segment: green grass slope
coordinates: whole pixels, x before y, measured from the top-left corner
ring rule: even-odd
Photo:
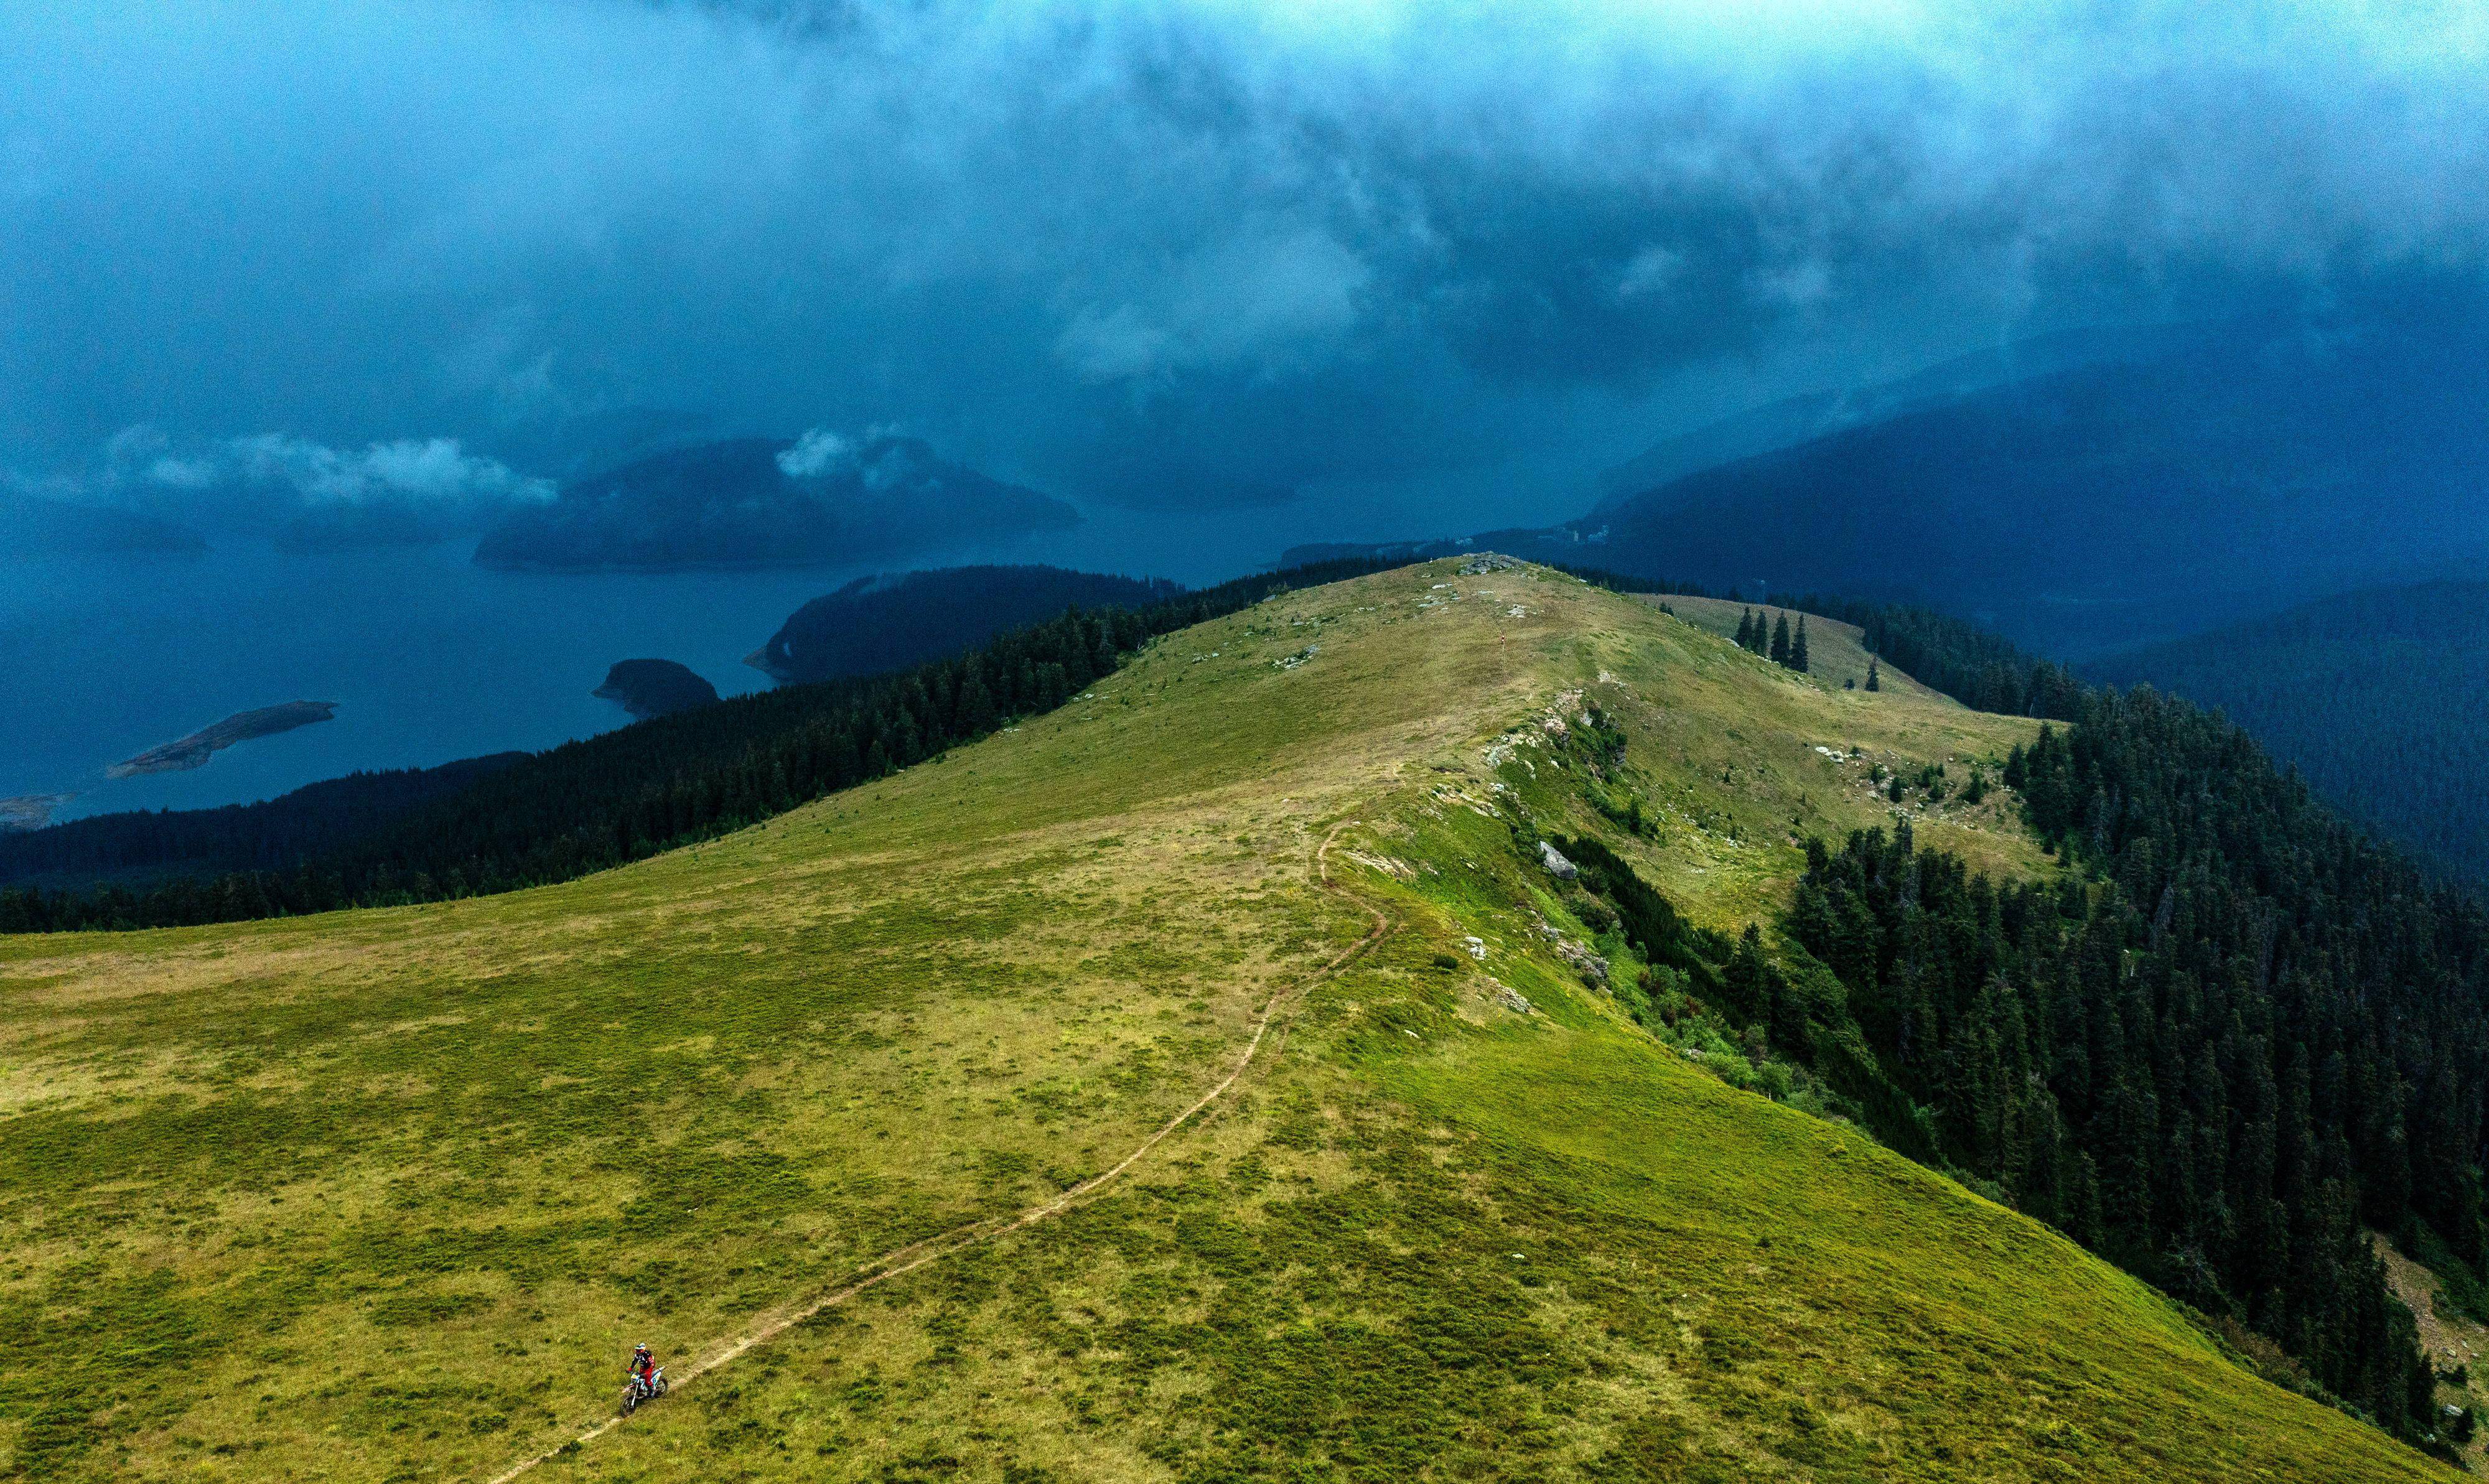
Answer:
[[[1829,688],[1865,685],[1872,662],[1860,626],[1817,614],[1807,614],[1810,648],[1810,675]],[[1666,605],[1676,615],[1724,638],[1732,638],[1742,615],[1751,612],[1773,623],[1785,617],[1794,626],[1800,615],[1798,611],[1731,600],[1685,595],[1650,595],[1645,601]],[[1925,699],[1934,694],[1904,673],[1885,671],[1879,678],[1880,686]]]
[[[1889,818],[1872,770],[1993,756],[2032,729],[1905,688],[1869,697],[1789,674],[1656,609],[1533,568],[1465,577],[1448,561],[1294,594],[1160,642],[1081,701],[969,749],[728,839],[562,886],[495,899],[216,928],[0,940],[0,1311],[17,1361],[0,1400],[0,1469],[27,1478],[334,1479],[871,1480],[2419,1478],[2443,1471],[2348,1417],[2265,1384],[2217,1353],[2153,1294],[2037,1227],[1826,1122],[1725,1084],[1726,1052],[1653,1040],[1566,961],[1593,937],[1514,845],[1513,823],[1608,835],[1696,922],[1731,930],[1775,910],[1802,862],[1798,840]],[[1623,725],[1644,834],[1612,830],[1559,733],[1590,704]],[[2047,869],[1996,799],[1914,810],[1921,836],[2004,872]],[[626,1423],[598,1432],[636,1339],[697,1379]],[[1637,966],[1614,935],[1594,941],[1623,976]]]

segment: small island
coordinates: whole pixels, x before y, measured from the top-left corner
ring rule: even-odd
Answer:
[[[247,740],[272,735],[333,718],[338,702],[299,700],[237,713],[179,740],[153,748],[104,769],[107,779],[122,779],[140,775],[194,769],[203,766],[215,752]]]
[[[615,701],[639,721],[715,703],[720,699],[712,684],[679,663],[662,659],[632,659],[612,665],[604,683],[591,694]]]
[[[68,793],[48,793],[0,798],[0,831],[32,831],[45,826],[54,811],[75,797]]]

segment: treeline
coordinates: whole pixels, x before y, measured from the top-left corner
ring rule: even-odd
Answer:
[[[1244,609],[1279,591],[1368,574],[1391,563],[1355,558],[1248,577],[1137,609],[1076,611],[999,636],[971,652],[887,675],[788,687],[660,718],[536,755],[408,813],[366,838],[286,868],[175,880],[145,891],[108,887],[87,893],[0,890],[0,932],[175,926],[457,898],[562,881],[754,824],[819,797],[882,776],[988,733],[1008,719],[1047,711],[1103,676],[1151,638]]]
[[[2056,886],[1994,886],[1950,853],[1915,847],[1907,827],[1855,834],[1836,851],[1817,841],[1785,926],[1788,940],[1840,980],[1833,994],[1788,990],[1809,1013],[1769,1016],[1774,1048],[1810,1066],[1854,1029],[1900,1098],[1884,1100],[1881,1132],[1900,1148],[1924,1150],[2171,1294],[2273,1337],[2327,1390],[2414,1441],[2439,1432],[2430,1371],[2364,1234],[2371,1227],[2442,1249],[2476,1277],[2489,1254],[2482,1192],[2483,1110],[2489,1085],[2489,915],[2325,808],[2234,726],[2192,705],[2142,690],[2079,692],[2071,731],[2046,728],[2005,766],[2035,832],[2081,870]]]
[[[1793,633],[1786,611],[1780,614],[1776,623],[1749,608],[1742,611],[1734,641],[1741,648],[1801,673],[1810,671],[1811,664],[1805,614],[1800,614]]]
[[[2482,1293],[2489,1270],[2482,1172],[2489,1091],[2489,912],[2322,803],[2227,718],[2150,689],[2097,689],[1957,618],[1907,608],[1795,596],[1771,600],[1859,624],[1871,652],[1981,708],[2070,721],[2004,760],[2029,826],[2073,869],[2055,886],[1993,885],[1950,853],[1917,847],[1906,827],[1856,834],[1836,849],[1813,841],[1774,965],[1751,933],[1699,988],[1702,999],[1839,1097],[1890,1146],[1967,1178],[2188,1302],[2272,1337],[2325,1392],[2441,1455],[2475,1424],[2440,1416],[2411,1313],[2393,1298],[2366,1232],[2382,1231],[2441,1266],[2453,1291]]]
[[[134,811],[89,816],[38,830],[0,834],[0,883],[39,880],[59,887],[110,879],[287,870],[307,859],[341,848],[427,803],[448,796],[528,756],[509,752],[420,769],[363,771],[309,785],[262,803],[183,811]]]
[[[1184,590],[1172,582],[1029,565],[960,567],[862,578],[798,608],[761,648],[758,662],[778,681],[801,683],[888,671],[958,653],[998,634],[1073,609],[1141,608],[1174,599]]]
[[[1764,598],[1764,606],[1814,614],[1860,627],[1863,646],[1923,683],[1973,708],[1995,713],[2070,720],[2075,716],[2085,686],[2069,669],[2024,654],[2008,641],[1969,621],[1923,608],[1817,594],[1775,593]],[[1574,576],[1616,591],[1709,597],[1736,601],[1737,595],[1681,580],[1645,578],[1598,568],[1566,567]],[[1756,649],[1751,632],[1744,646],[1769,656],[1771,633],[1760,635],[1764,647]]]

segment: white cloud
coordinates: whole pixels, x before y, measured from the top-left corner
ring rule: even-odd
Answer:
[[[218,476],[215,460],[203,458],[186,459],[165,456],[154,460],[147,466],[147,478],[155,483],[175,489],[197,491],[214,486]]]
[[[395,503],[439,509],[549,501],[556,494],[550,482],[520,475],[496,460],[465,453],[458,440],[441,438],[376,442],[359,451],[341,450],[285,434],[269,434],[232,441],[225,449],[232,472],[249,484],[292,490],[306,505]]]
[[[552,482],[520,473],[494,458],[469,453],[455,438],[401,439],[343,449],[293,435],[274,433],[199,443],[179,443],[153,425],[127,427],[107,442],[96,470],[56,480],[62,498],[279,533],[312,520],[325,530],[350,533],[362,529],[440,538],[481,529],[516,507],[544,503],[557,498]]]
[[[1628,260],[1618,277],[1616,293],[1618,300],[1630,301],[1659,298],[1674,285],[1683,271],[1685,261],[1680,253],[1663,246],[1645,246]]]
[[[853,467],[857,452],[856,443],[827,429],[814,428],[804,433],[794,445],[778,453],[777,464],[787,477],[799,479],[820,477],[844,471]]]

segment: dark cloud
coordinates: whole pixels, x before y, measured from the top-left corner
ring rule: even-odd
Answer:
[[[116,433],[141,423],[234,464],[262,429],[341,463],[271,455],[259,487],[328,488],[373,459],[436,457],[443,439],[518,482],[594,460],[624,426],[767,433],[898,423],[962,462],[1076,498],[1173,508],[1460,488],[1478,521],[1530,515],[1515,502],[1743,397],[1894,372],[1955,351],[2072,324],[2334,301],[2389,280],[2478,280],[2489,207],[2475,187],[2489,149],[2482,22],[2459,8],[1874,5],[1484,7],[1379,3],[1272,12],[1240,4],[745,6],[472,1],[441,5],[14,7],[0,29],[0,459],[37,475],[90,466]],[[389,520],[442,507],[391,497]]]

